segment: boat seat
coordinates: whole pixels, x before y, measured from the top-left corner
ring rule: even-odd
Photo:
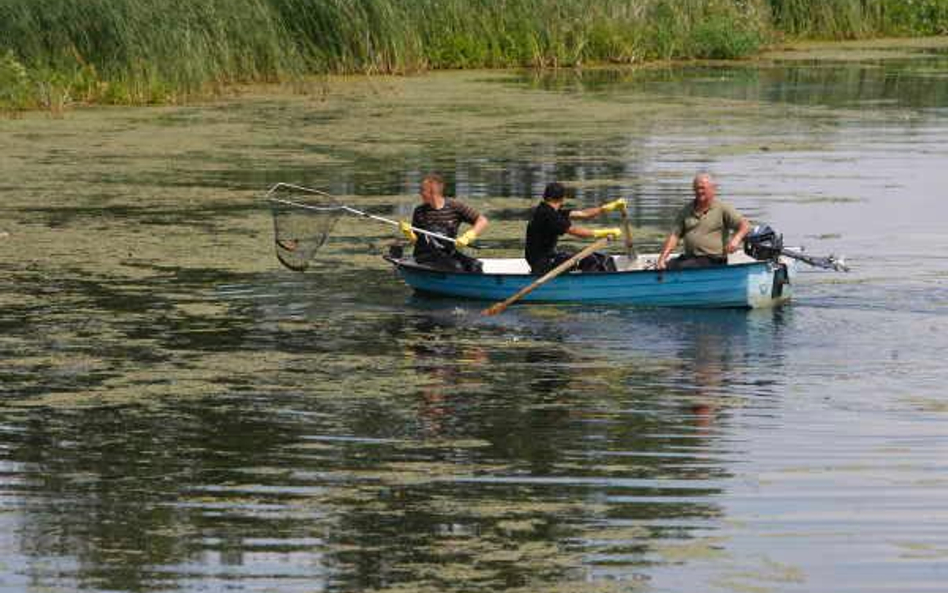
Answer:
[[[484,258],[479,260],[483,266],[483,272],[486,274],[530,274],[530,267],[524,258]]]

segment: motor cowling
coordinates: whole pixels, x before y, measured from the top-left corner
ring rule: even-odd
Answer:
[[[778,233],[768,225],[757,225],[744,237],[744,252],[749,256],[760,261],[777,261],[783,249],[783,241],[782,234]]]

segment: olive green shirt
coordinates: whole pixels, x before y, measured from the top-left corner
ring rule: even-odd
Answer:
[[[705,255],[722,256],[726,254],[726,246],[731,232],[738,229],[743,219],[742,215],[730,205],[724,202],[714,200],[707,211],[701,215],[695,212],[693,201],[686,205],[678,214],[671,233],[684,240],[684,254],[691,256],[701,256]]]

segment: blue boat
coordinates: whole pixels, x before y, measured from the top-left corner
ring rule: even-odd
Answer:
[[[731,254],[727,265],[706,268],[663,271],[653,269],[657,255],[635,257],[613,256],[616,272],[572,272],[559,275],[522,298],[523,302],[572,302],[621,304],[660,307],[757,308],[776,306],[790,300],[791,283],[796,271],[795,261],[785,257],[760,261],[741,253]],[[394,265],[400,277],[418,293],[490,301],[502,301],[537,280],[523,259],[482,259],[483,274],[444,271],[418,264],[410,257],[386,256],[386,260]]]

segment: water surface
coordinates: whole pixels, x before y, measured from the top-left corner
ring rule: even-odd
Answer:
[[[755,62],[576,73],[475,72],[318,83],[307,94],[258,89],[218,103],[176,107],[75,109],[59,120],[33,114],[0,124],[0,340],[0,591],[62,591],[696,591],[941,591],[948,576],[948,439],[944,360],[948,282],[945,188],[948,184],[948,56],[942,48],[861,48],[781,53]],[[464,197],[492,220],[483,255],[517,254],[528,210],[549,180],[569,182],[580,205],[627,196],[639,250],[656,249],[699,169],[717,176],[721,197],[815,254],[847,254],[853,273],[802,272],[792,305],[773,311],[702,311],[571,305],[514,307],[498,318],[480,318],[481,304],[414,297],[378,256],[398,237],[386,226],[343,217],[309,273],[283,271],[273,257],[271,220],[260,198],[270,184],[283,180],[327,190],[353,206],[396,219],[410,216],[421,174],[441,170],[452,194]]]

